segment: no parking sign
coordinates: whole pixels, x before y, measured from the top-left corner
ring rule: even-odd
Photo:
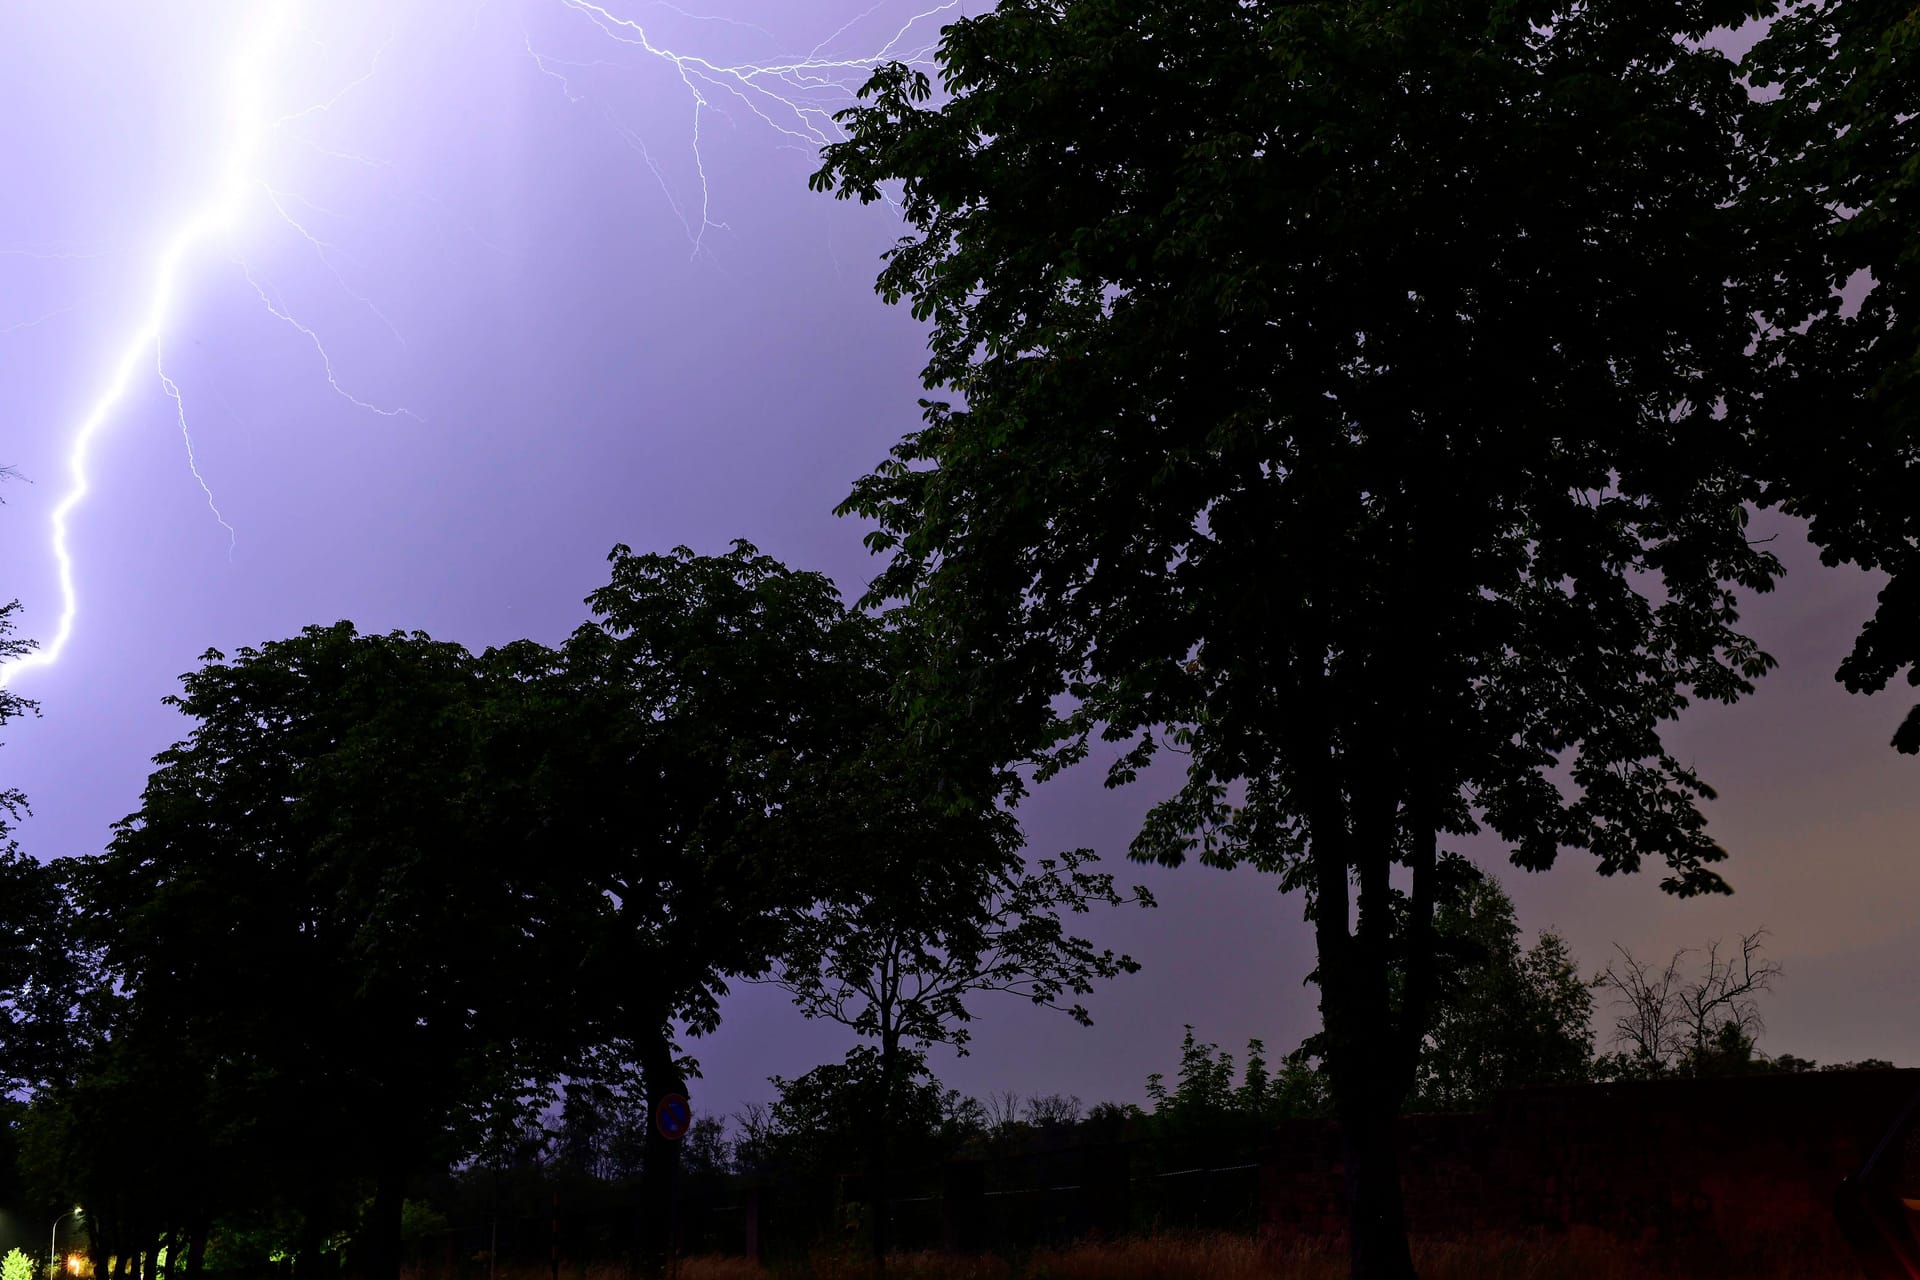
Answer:
[[[685,1137],[691,1122],[691,1110],[689,1101],[685,1096],[676,1093],[664,1095],[656,1104],[655,1113],[656,1127],[661,1136],[670,1141],[678,1141]]]

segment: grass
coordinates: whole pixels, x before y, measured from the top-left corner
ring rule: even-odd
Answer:
[[[888,1260],[887,1280],[1347,1280],[1345,1256],[1307,1247],[1265,1249],[1252,1238],[1227,1234],[1169,1235],[1037,1250],[1021,1259],[924,1253],[892,1255]],[[1455,1242],[1415,1240],[1413,1253],[1421,1280],[1856,1280],[1861,1272],[1845,1258],[1819,1257],[1784,1247],[1756,1248],[1746,1263],[1727,1258],[1655,1259],[1628,1245],[1579,1229],[1554,1236],[1485,1238]],[[868,1260],[823,1251],[805,1263],[765,1268],[743,1257],[688,1257],[679,1261],[676,1280],[875,1280]],[[625,1266],[609,1263],[563,1268],[563,1280],[634,1280]],[[546,1266],[500,1266],[497,1280],[548,1280]],[[434,1280],[431,1274],[415,1273],[402,1280]]]

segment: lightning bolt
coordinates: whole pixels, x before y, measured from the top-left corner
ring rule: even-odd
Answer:
[[[707,231],[728,229],[712,217],[712,198],[701,142],[701,122],[708,111],[726,115],[722,102],[734,101],[796,148],[810,152],[844,136],[831,115],[853,97],[859,83],[879,61],[897,60],[921,67],[928,65],[937,40],[934,20],[961,8],[963,0],[946,0],[907,16],[878,50],[858,57],[824,57],[821,51],[884,5],[882,0],[840,26],[801,58],[772,62],[717,62],[656,43],[638,20],[621,16],[594,0],[556,0],[560,7],[582,16],[608,43],[636,50],[671,67],[692,103],[691,147],[700,190],[698,219],[683,212],[669,190],[668,198],[685,227],[694,258],[704,251]],[[603,59],[590,62],[566,61],[535,50],[530,34],[526,39],[527,52],[540,72],[559,82],[569,101],[585,100],[563,68],[582,71],[608,65]],[[638,134],[602,104],[602,110],[614,130],[638,152],[665,190],[665,179]],[[747,23],[692,14],[662,0],[654,3],[684,16],[765,30]]]
[[[256,8],[254,20],[231,58],[230,132],[221,173],[208,198],[188,213],[164,243],[155,261],[147,305],[139,327],[126,338],[99,394],[74,431],[67,458],[68,487],[50,515],[51,547],[56,565],[61,605],[53,636],[37,650],[0,667],[0,689],[24,672],[56,663],[71,639],[80,609],[69,535],[72,515],[91,491],[90,464],[94,446],[148,360],[164,394],[171,400],[186,449],[189,468],[217,522],[228,532],[230,556],[237,534],[221,512],[197,463],[182,391],[163,365],[162,340],[177,303],[183,273],[197,251],[239,229],[257,192],[265,190],[276,206],[280,203],[254,172],[264,139],[286,121],[331,106],[333,99],[293,115],[274,117],[267,110],[266,79],[296,25],[300,0],[270,0]],[[271,312],[303,333],[319,350],[332,388],[360,407],[391,415],[405,410],[384,410],[348,395],[335,378],[331,362],[317,336],[272,301],[249,272],[247,277]],[[51,252],[28,251],[32,256],[57,259],[78,256],[57,245]],[[304,235],[306,231],[282,208],[280,213]],[[323,255],[325,246],[308,235]]]
[[[174,403],[178,423],[185,447],[189,470],[205,496],[214,518],[229,535],[229,558],[230,562],[237,543],[237,532],[220,511],[210,487],[199,469],[191,436],[183,396],[177,384],[165,371],[160,340],[156,338],[155,366],[157,375],[166,394]],[[4,672],[0,672],[0,678],[4,678]]]
[[[248,215],[266,207],[306,242],[342,290],[381,321],[404,347],[404,338],[377,305],[349,286],[336,261],[354,259],[296,217],[295,207],[326,216],[330,211],[304,196],[272,187],[256,171],[264,141],[287,126],[326,112],[374,75],[389,48],[383,44],[366,73],[344,84],[329,99],[277,116],[268,110],[267,86],[289,39],[301,30],[297,19],[306,0],[260,0],[231,57],[230,128],[218,181],[167,237],[154,260],[145,308],[137,328],[126,337],[88,411],[73,430],[67,456],[67,488],[50,515],[51,542],[61,605],[53,635],[37,650],[0,667],[0,689],[26,671],[57,663],[74,633],[80,603],[69,536],[73,515],[91,491],[90,463],[97,444],[143,371],[149,371],[172,406],[191,474],[228,539],[230,558],[238,539],[198,465],[184,392],[165,366],[162,345],[187,272],[198,255],[239,229]],[[719,61],[656,43],[642,23],[594,0],[530,0],[566,10],[587,25],[610,53],[638,54],[670,66],[692,109],[690,148],[698,186],[697,210],[679,200],[641,134],[605,103],[595,102],[607,124],[651,170],[685,232],[694,258],[707,251],[708,232],[728,230],[715,216],[701,127],[711,113],[730,120],[729,108],[742,109],[792,148],[810,153],[844,135],[832,118],[876,63],[890,59],[929,66],[940,17],[961,9],[964,0],[942,0],[907,16],[878,49],[859,57],[830,56],[825,50],[888,4],[878,0],[800,56],[771,62]],[[267,312],[314,347],[330,389],[356,409],[387,417],[419,417],[405,408],[381,407],[346,390],[323,343],[245,263],[229,255]],[[625,66],[605,58],[574,62],[538,50],[523,30],[526,53],[540,73],[558,81],[569,101],[589,101],[568,73]],[[57,261],[98,256],[63,244],[0,247],[0,256]],[[379,158],[322,147],[287,129],[284,137],[326,155],[376,169],[393,167]],[[689,19],[770,34],[751,22],[688,11],[666,0],[651,4]],[[11,325],[5,332],[37,325],[71,307]],[[472,9],[475,24],[487,5]]]

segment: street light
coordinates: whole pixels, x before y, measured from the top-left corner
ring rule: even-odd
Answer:
[[[59,1259],[57,1249],[57,1234],[60,1223],[64,1221],[69,1217],[79,1217],[82,1213],[81,1207],[77,1207],[55,1219],[50,1236],[50,1272],[57,1277],[60,1270]]]

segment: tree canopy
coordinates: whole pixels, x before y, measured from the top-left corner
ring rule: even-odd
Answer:
[[[1593,987],[1581,974],[1564,937],[1545,929],[1524,949],[1512,901],[1494,878],[1482,875],[1457,900],[1440,905],[1435,916],[1437,983],[1431,1027],[1421,1051],[1409,1107],[1426,1110],[1463,1111],[1484,1109],[1499,1089],[1533,1085],[1580,1083],[1588,1078],[1595,1043],[1591,1023],[1594,1002]]]
[[[241,651],[232,662],[213,650],[168,701],[195,722],[187,738],[159,755],[138,811],[117,825],[110,849],[78,869],[79,896],[121,1003],[110,1044],[67,1096],[73,1107],[95,1097],[117,1121],[78,1115],[88,1133],[166,1151],[155,1123],[219,1145],[227,1190],[251,1181],[277,1191],[306,1222],[310,1246],[350,1219],[362,1186],[372,1189],[365,1270],[377,1278],[397,1266],[399,1214],[408,1177],[459,1155],[473,1140],[469,1121],[484,1096],[512,1085],[496,1069],[506,1059],[521,1073],[553,1071],[568,1001],[557,986],[540,872],[502,812],[496,754],[512,724],[490,700],[485,664],[462,648],[414,632],[365,637],[346,622]],[[165,1087],[182,1105],[142,1110],[128,1092]],[[124,1177],[122,1162],[90,1163],[93,1177]],[[151,1179],[137,1186],[144,1212],[156,1207]],[[191,1180],[156,1168],[155,1176],[178,1190]]]
[[[1766,369],[1764,396],[1770,410],[1766,444],[1775,495],[1786,510],[1805,517],[1826,564],[1850,563],[1887,573],[1889,580],[1836,676],[1851,693],[1881,691],[1904,667],[1909,685],[1920,685],[1920,505],[1912,498],[1920,475],[1920,236],[1920,174],[1912,160],[1920,147],[1920,14],[1899,0],[1800,1],[1784,5],[1742,67],[1769,99],[1757,108],[1750,135],[1756,167],[1740,202],[1756,248],[1749,264],[1762,324],[1755,353]],[[1920,753],[1920,704],[1897,727],[1892,745],[1905,754]]]
[[[868,545],[889,557],[871,597],[908,599],[935,618],[941,647],[922,688],[931,717],[990,729],[1008,753],[1052,771],[1090,755],[1096,737],[1121,745],[1109,781],[1129,782],[1166,746],[1185,752],[1185,785],[1151,812],[1131,850],[1140,859],[1262,866],[1302,893],[1315,930],[1328,1066],[1352,1165],[1355,1275],[1410,1275],[1386,1121],[1412,1084],[1435,997],[1434,911],[1467,883],[1445,840],[1485,829],[1527,870],[1584,849],[1604,875],[1665,863],[1662,888],[1679,895],[1727,892],[1699,804],[1713,792],[1660,733],[1692,700],[1736,700],[1774,663],[1738,626],[1738,592],[1768,590],[1782,565],[1749,531],[1751,512],[1782,500],[1779,408],[1751,350],[1766,294],[1742,197],[1760,168],[1747,144],[1762,127],[1738,64],[1702,39],[1751,16],[1745,0],[1584,4],[1010,1],[946,27],[938,54],[943,100],[925,74],[895,63],[874,73],[813,183],[846,199],[897,198],[912,232],[887,253],[877,289],[932,324],[923,422],[841,507],[874,523]]]

